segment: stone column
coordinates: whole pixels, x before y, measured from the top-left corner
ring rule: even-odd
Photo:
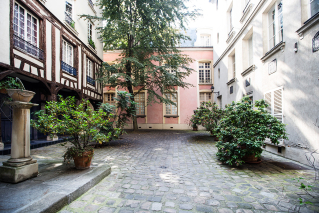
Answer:
[[[25,102],[15,101],[6,103],[12,106],[13,110],[12,134],[11,143],[11,158],[0,167],[0,180],[6,182],[17,183],[30,178],[38,175],[38,166],[37,161],[32,159],[30,155],[30,108],[34,106],[38,106],[38,104],[34,104]]]

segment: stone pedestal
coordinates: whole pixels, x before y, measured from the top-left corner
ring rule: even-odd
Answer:
[[[0,142],[0,150],[3,150],[4,148],[4,143]]]
[[[11,144],[11,158],[0,167],[0,180],[6,182],[17,183],[30,178],[38,176],[38,166],[37,161],[32,159],[30,155],[30,108],[39,104],[35,104],[24,102],[14,101],[12,102],[7,102],[7,104],[11,105],[13,109],[12,133]]]

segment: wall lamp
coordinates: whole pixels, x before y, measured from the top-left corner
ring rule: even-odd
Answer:
[[[297,41],[294,45],[294,51],[297,52],[298,50],[298,43]]]
[[[212,85],[211,87],[212,93],[216,93],[217,95],[218,97],[219,95],[219,90],[218,92],[214,92],[214,86]]]

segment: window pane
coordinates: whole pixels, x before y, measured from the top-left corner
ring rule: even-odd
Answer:
[[[31,43],[32,43],[31,40],[31,15],[29,14],[27,14],[27,41]]]
[[[38,32],[37,31],[37,18],[36,20],[33,16],[32,18],[32,44],[36,46],[37,46],[37,36]]]
[[[24,9],[21,7],[19,7],[19,13],[20,11],[19,16],[19,28],[20,28],[19,32],[19,36],[23,39],[24,39]]]
[[[312,16],[319,12],[319,0],[310,0],[310,4],[311,16]]]
[[[14,19],[13,24],[14,22],[13,29],[15,34],[18,35],[18,23],[19,25],[18,20],[18,15],[19,17],[18,8],[19,8],[18,4],[15,4],[14,13]]]
[[[204,70],[199,70],[199,83],[204,83]]]

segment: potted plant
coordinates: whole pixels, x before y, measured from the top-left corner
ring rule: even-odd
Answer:
[[[12,99],[14,101],[28,102],[31,101],[31,100],[35,94],[35,92],[31,91],[25,90],[24,86],[21,80],[18,78],[7,77],[6,79],[0,82],[0,87],[1,93],[8,93],[8,94]]]
[[[55,134],[59,134],[72,136],[69,142],[71,142],[72,146],[67,148],[63,156],[65,161],[68,160],[73,159],[77,169],[86,169],[90,167],[91,161],[94,154],[92,143],[96,142],[100,143],[109,141],[111,135],[107,132],[101,133],[105,126],[109,126],[112,122],[110,119],[110,114],[108,114],[101,109],[94,111],[89,106],[90,102],[82,100],[82,102],[77,106],[75,97],[71,97],[63,98],[59,96],[60,101],[49,101],[45,107],[46,111],[42,110],[34,113],[36,118],[31,121],[31,125],[35,128],[44,133],[48,133],[52,136]]]
[[[219,140],[217,144],[218,151],[217,153],[218,159],[230,165],[234,164],[238,166],[245,162],[258,162],[262,152],[262,147],[266,138],[270,139],[273,144],[278,144],[280,139],[287,139],[285,128],[285,124],[281,123],[278,119],[269,114],[266,109],[268,105],[264,100],[258,101],[253,105],[247,96],[240,101],[226,106],[224,116],[221,120],[217,129]]]
[[[216,138],[217,130],[217,128],[219,121],[223,115],[223,110],[218,108],[217,104],[216,104],[209,101],[207,102],[202,102],[200,107],[196,110],[194,110],[194,114],[191,119],[191,122],[196,124],[201,125],[208,131]]]

